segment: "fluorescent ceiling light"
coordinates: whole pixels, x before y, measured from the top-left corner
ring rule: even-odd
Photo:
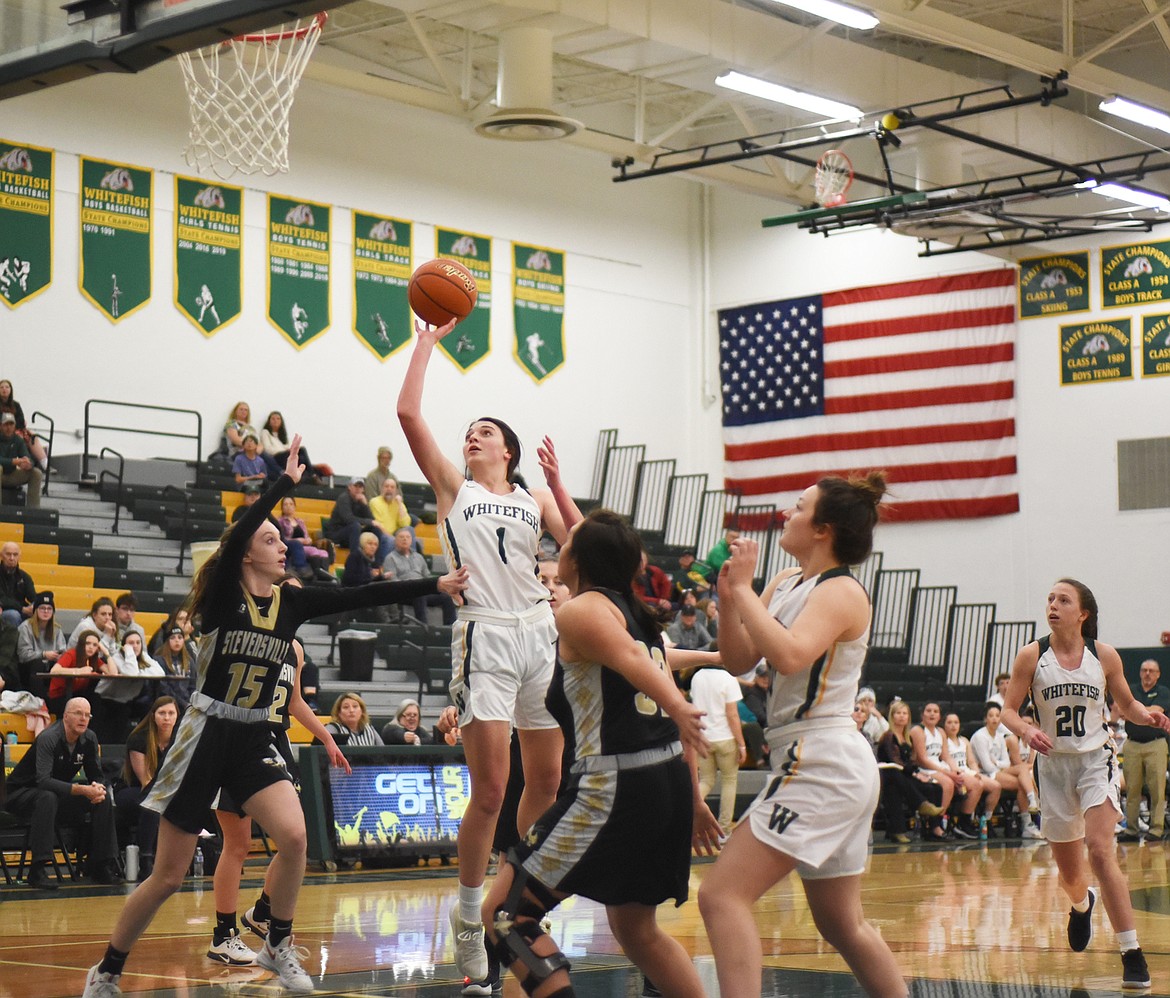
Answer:
[[[1119,184],[1107,183],[1097,185],[1091,188],[1094,193],[1130,203],[1137,206],[1159,209],[1170,213],[1170,199],[1146,191],[1138,190]]]
[[[798,9],[822,18],[840,23],[849,27],[867,30],[876,26],[880,22],[873,14],[832,0],[772,0],[778,4]]]
[[[1099,103],[1099,109],[1141,124],[1164,131],[1170,132],[1170,115],[1115,95]]]
[[[716,78],[716,84],[743,93],[801,109],[832,119],[860,120],[864,114],[859,108],[755,78],[735,71],[729,71]]]

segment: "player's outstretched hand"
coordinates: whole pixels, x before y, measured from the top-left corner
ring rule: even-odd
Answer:
[[[547,434],[537,449],[538,460],[544,474],[546,482],[550,490],[555,490],[559,484],[560,478],[559,462],[555,452],[553,442]]]
[[[323,742],[331,766],[334,768],[344,769],[347,774],[352,774],[352,769],[350,763],[330,733],[328,740]]]
[[[700,855],[712,856],[718,853],[724,838],[722,829],[717,819],[705,801],[696,801],[694,812],[692,844],[693,850]]]
[[[414,321],[415,332],[419,339],[429,339],[436,343],[453,330],[460,319],[453,317],[449,322],[442,326],[434,327],[416,317]]]
[[[464,566],[456,570],[448,573],[438,579],[438,587],[440,591],[450,596],[457,605],[463,605],[462,593],[468,586],[468,568]]]
[[[285,472],[295,484],[299,482],[306,469],[304,465],[300,463],[299,455],[302,439],[299,434],[295,434],[289,446],[286,462]]]

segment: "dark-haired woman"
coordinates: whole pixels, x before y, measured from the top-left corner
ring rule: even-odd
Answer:
[[[540,924],[546,912],[575,893],[605,904],[609,924],[624,952],[666,995],[698,998],[705,994],[689,955],[656,922],[656,906],[671,898],[681,905],[687,896],[697,791],[682,748],[705,750],[700,709],[688,703],[670,677],[659,623],[631,588],[642,558],[637,533],[613,512],[600,509],[575,526],[561,552],[558,574],[573,596],[558,613],[558,664],[547,701],[570,739],[572,763],[565,788],[503,865],[482,910],[494,955],[513,970],[527,994],[571,994],[567,962]],[[704,806],[706,836],[718,838],[718,824]]]
[[[418,466],[435,492],[440,536],[450,565],[471,567],[465,603],[453,628],[453,677],[450,689],[458,714],[471,785],[470,800],[459,831],[459,905],[451,910],[458,970],[473,983],[487,979],[488,968],[480,911],[493,836],[508,777],[511,728],[518,729],[526,784],[517,815],[521,832],[552,804],[559,784],[563,735],[544,703],[553,668],[556,633],[547,593],[537,575],[538,541],[544,528],[561,544],[567,537],[564,508],[573,520],[580,517],[564,489],[527,491],[514,482],[522,451],[515,433],[504,422],[491,417],[474,420],[465,434],[462,456],[467,475],[444,456],[421,412],[426,368],[437,342],[454,328],[455,321],[436,329],[416,321],[417,340],[397,403],[397,414]]]
[[[221,787],[264,827],[279,849],[273,861],[272,914],[267,942],[257,958],[258,965],[277,974],[283,987],[300,992],[312,991],[312,980],[301,966],[292,941],[292,920],[307,858],[304,816],[288,773],[271,741],[268,724],[283,667],[297,627],[312,617],[410,599],[442,590],[456,596],[465,585],[463,572],[437,579],[381,583],[354,590],[325,587],[303,589],[277,584],[285,572],[285,546],[267,512],[298,483],[305,468],[296,461],[300,440],[294,437],[284,476],[225,533],[220,545],[196,575],[188,602],[201,631],[197,690],[180,724],[176,740],[143,805],[162,814],[154,871],[129,897],[116,924],[104,959],[88,973],[84,998],[107,998],[121,993],[117,984],[130,949],[168,897],[181,885],[209,807]]]
[[[1047,617],[1051,634],[1025,646],[1015,657],[1002,713],[1002,724],[1036,752],[1043,836],[1049,841],[1062,888],[1071,901],[1067,930],[1069,946],[1078,953],[1087,947],[1092,935],[1092,913],[1098,894],[1089,884],[1089,869],[1098,880],[1101,900],[1117,937],[1123,963],[1123,989],[1149,989],[1150,975],[1138,941],[1128,885],[1117,859],[1114,828],[1121,816],[1118,762],[1108,727],[1108,694],[1125,720],[1170,731],[1170,719],[1164,712],[1151,712],[1133,697],[1116,649],[1097,640],[1098,606],[1092,592],[1083,583],[1067,578],[1058,581],[1047,596]],[[1029,694],[1036,707],[1038,724],[1020,716],[1020,706]]]
[[[762,656],[774,673],[768,700],[768,739],[773,776],[738,825],[700,889],[698,902],[711,941],[722,998],[758,998],[761,989],[762,945],[751,907],[764,892],[795,870],[801,879],[818,931],[841,954],[869,996],[904,997],[908,989],[890,949],[862,912],[860,878],[867,862],[869,829],[879,794],[878,768],[872,751],[851,717],[869,636],[870,606],[867,594],[848,569],[869,555],[886,479],[873,472],[863,479],[824,478],[804,492],[786,513],[780,544],[799,564],[775,577],[760,599],[752,590],[759,545],[744,536],[734,541],[720,575],[720,650],[725,667],[735,674],[747,672]]]
[[[279,466],[287,461],[289,449],[289,433],[282,414],[278,411],[271,411],[259,433],[259,442],[263,452],[271,456]],[[299,455],[299,460],[308,470],[305,479],[306,484],[318,484],[321,472],[311,461],[303,445]]]

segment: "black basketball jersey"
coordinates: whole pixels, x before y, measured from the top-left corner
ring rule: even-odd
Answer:
[[[565,662],[559,655],[545,704],[563,730],[573,758],[630,753],[679,741],[678,729],[653,700],[638,690],[616,671],[593,662]],[[612,590],[596,589],[622,611],[629,634],[641,645],[659,668],[668,672],[662,638],[640,626],[631,613],[627,597]]]

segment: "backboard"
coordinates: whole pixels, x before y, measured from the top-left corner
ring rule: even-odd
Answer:
[[[102,72],[138,72],[182,52],[340,6],[350,0],[116,0],[4,0],[0,5],[0,99],[26,94]]]

